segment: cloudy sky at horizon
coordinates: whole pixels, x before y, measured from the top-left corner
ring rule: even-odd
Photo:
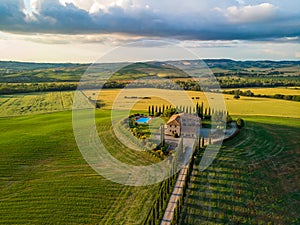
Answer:
[[[244,60],[249,59],[300,60],[300,0],[285,1],[273,0],[188,0],[184,2],[179,0],[165,0],[161,1],[153,0],[0,0],[0,42],[1,60],[35,61],[46,62],[92,62],[118,46],[137,41],[141,41],[149,39],[170,42],[191,50],[201,58],[227,58]],[[166,46],[141,46],[145,48],[166,48]]]

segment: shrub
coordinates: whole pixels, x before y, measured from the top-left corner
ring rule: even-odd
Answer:
[[[239,99],[241,97],[237,94],[235,94],[234,97],[234,99]]]
[[[244,127],[245,123],[244,125],[244,120],[240,118],[238,118],[236,122],[238,128],[240,128]]]

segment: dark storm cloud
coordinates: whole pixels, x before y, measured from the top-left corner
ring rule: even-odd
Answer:
[[[226,40],[275,39],[287,37],[296,37],[300,36],[300,24],[299,4],[295,4],[292,10],[282,9],[274,4],[257,2],[255,6],[237,4],[236,1],[226,1],[229,3],[220,7],[209,5],[206,11],[186,11],[174,8],[170,9],[164,5],[159,11],[157,5],[151,8],[140,7],[133,10],[126,10],[120,6],[116,5],[109,5],[106,10],[100,10],[95,13],[90,13],[86,10],[78,8],[75,4],[71,3],[63,5],[57,0],[42,0],[38,12],[32,12],[29,16],[24,9],[24,4],[21,4],[19,0],[2,0],[0,3],[0,28],[2,31],[32,33],[32,32],[45,33],[75,34],[96,33],[123,33],[133,35],[157,37],[163,37],[186,40]],[[299,9],[295,11],[295,7]]]

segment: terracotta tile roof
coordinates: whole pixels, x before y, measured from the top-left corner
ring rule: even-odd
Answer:
[[[167,123],[167,125],[168,125],[172,123],[173,124],[180,125],[180,116],[183,114],[175,114],[171,116]]]

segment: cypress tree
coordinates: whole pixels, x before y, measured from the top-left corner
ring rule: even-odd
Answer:
[[[152,115],[154,115],[154,105],[152,105]]]
[[[159,198],[157,201],[157,206],[156,215],[156,219],[159,219],[159,211],[160,213],[159,206]]]
[[[164,190],[162,190],[161,195],[160,202],[161,200],[160,205],[160,210],[162,211],[163,210],[164,196],[163,198]]]
[[[166,193],[169,194],[170,192],[170,178],[168,178],[166,182],[167,182],[167,188]],[[165,199],[166,201],[166,196],[168,195],[165,195]]]
[[[152,213],[152,217],[154,221],[154,225],[155,224],[156,216],[155,208],[153,208]]]

